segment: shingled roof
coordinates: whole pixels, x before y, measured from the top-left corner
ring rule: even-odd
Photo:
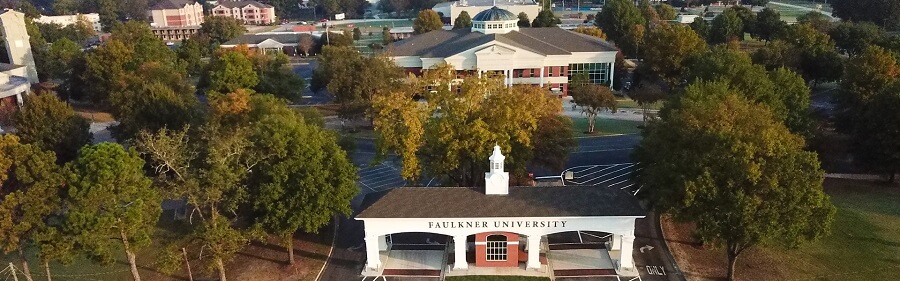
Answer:
[[[271,39],[280,43],[285,44],[295,44],[299,43],[300,34],[245,34],[233,39],[226,42],[222,44],[228,46],[245,44],[249,45],[258,44],[268,39]]]
[[[489,217],[574,217],[597,216],[633,216],[640,217],[645,215],[636,198],[627,192],[616,188],[592,186],[553,186],[551,187],[509,187],[509,195],[488,195],[471,188],[423,187],[406,187],[394,189],[384,194],[375,193],[376,201],[368,198],[364,201],[375,201],[356,216],[358,218],[466,218]]]
[[[227,8],[242,8],[251,5],[258,8],[272,8],[273,6],[255,1],[232,1],[224,0],[218,2],[218,5],[223,6]]]
[[[185,5],[193,5],[196,1],[188,0],[162,0],[152,7],[151,10],[177,9],[184,8]]]
[[[430,58],[445,58],[493,41],[497,41],[543,55],[566,55],[575,52],[590,52],[617,51],[616,47],[610,43],[594,37],[561,29],[556,27],[546,28],[524,28],[504,34],[485,34],[464,29],[434,31],[414,36],[394,43],[389,47],[393,56],[416,56]]]

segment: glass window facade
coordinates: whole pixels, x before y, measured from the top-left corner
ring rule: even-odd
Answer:
[[[568,74],[569,82],[571,82],[574,76],[580,73],[586,73],[589,79],[592,84],[609,84],[610,80],[611,63],[586,63],[584,64],[570,64],[569,67]]]

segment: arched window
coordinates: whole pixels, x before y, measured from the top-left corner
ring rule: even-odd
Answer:
[[[504,235],[490,235],[487,237],[486,248],[486,261],[507,261],[507,237]]]

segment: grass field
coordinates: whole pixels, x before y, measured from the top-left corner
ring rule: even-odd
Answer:
[[[643,125],[643,122],[639,121],[635,121],[597,118],[595,129],[596,134],[592,136],[616,135],[619,134],[633,134],[640,133],[641,128],[637,127]],[[589,136],[589,135],[585,133],[588,129],[588,120],[584,117],[577,118],[572,118],[574,128],[576,137]]]
[[[445,279],[447,281],[550,281],[550,279],[546,277],[537,277],[515,276],[452,276]]]
[[[799,249],[789,250],[771,247],[748,250],[738,261],[738,280],[810,280],[839,281],[895,280],[900,269],[900,185],[887,186],[882,184],[859,181],[828,179],[825,183],[825,189],[838,209],[829,237],[803,246]],[[667,221],[664,225],[667,238],[680,267],[691,280],[717,280],[724,276],[726,262],[724,250],[698,248],[689,234],[690,225],[676,224]]]
[[[617,104],[618,108],[640,108],[640,105],[635,101],[629,98],[617,98]],[[650,109],[656,110],[660,109],[663,105],[663,102],[658,102],[651,105]]]

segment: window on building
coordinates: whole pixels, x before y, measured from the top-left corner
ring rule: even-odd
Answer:
[[[530,77],[535,77],[535,71],[532,67],[532,69],[530,69]]]
[[[487,237],[486,248],[486,261],[507,261],[507,243],[508,245],[507,237],[503,235],[490,235]]]
[[[571,82],[574,76],[578,74],[583,73],[587,74],[589,81],[593,84],[606,84],[608,85],[610,81],[610,77],[609,77],[611,65],[610,63],[585,63],[583,64],[570,64],[568,68],[568,72],[569,82]]]

